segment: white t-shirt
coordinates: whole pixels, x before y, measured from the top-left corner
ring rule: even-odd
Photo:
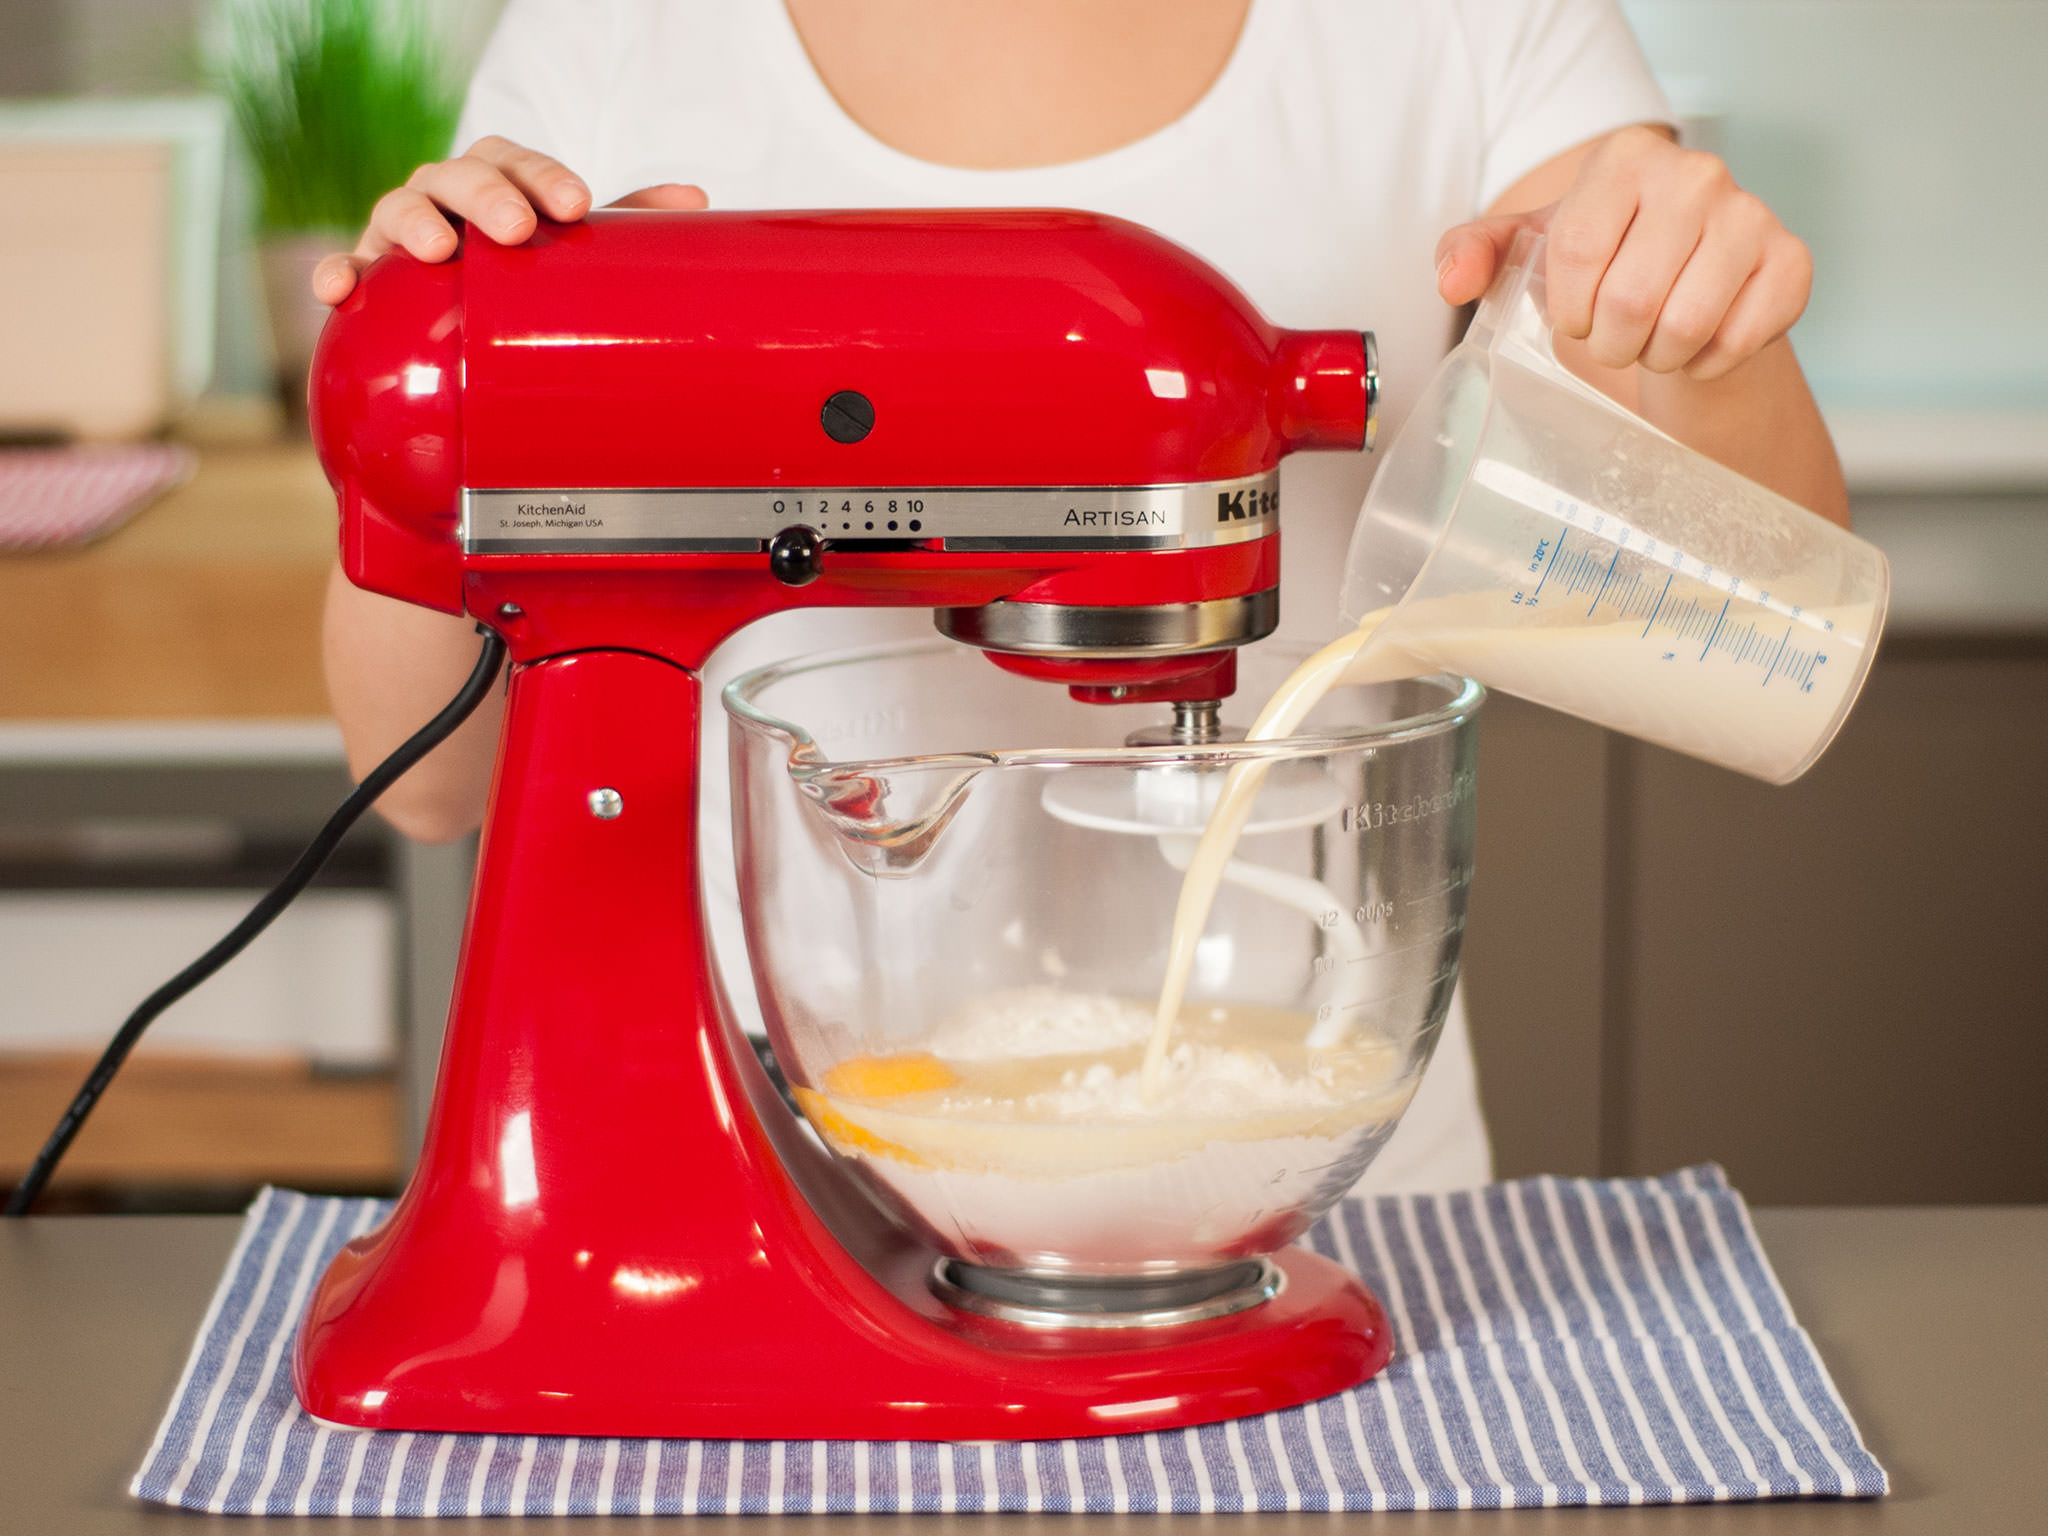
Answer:
[[[1614,0],[1255,0],[1225,69],[1194,108],[1147,138],[1085,161],[1031,169],[973,170],[926,163],[885,146],[851,119],[822,84],[779,0],[511,0],[476,74],[458,132],[458,148],[492,132],[552,155],[585,177],[599,205],[644,186],[677,180],[703,186],[714,208],[1065,206],[1107,212],[1150,226],[1215,263],[1281,326],[1374,329],[1380,344],[1383,442],[1393,435],[1453,339],[1457,318],[1434,293],[1434,248],[1443,231],[1478,215],[1525,174],[1578,144],[1630,123],[1670,120],[1667,106]],[[777,614],[725,645],[706,670],[704,857],[713,931],[734,1005],[757,1018],[739,928],[730,848],[724,722],[716,691],[741,669],[790,654],[932,633],[926,613],[818,610]],[[1286,459],[1281,638],[1318,643],[1335,633],[1337,584],[1348,536],[1375,460],[1368,454],[1306,454]],[[1411,1111],[1364,1181],[1371,1189],[1443,1189],[1485,1182],[1491,1168],[1462,1010],[1456,1007]]]

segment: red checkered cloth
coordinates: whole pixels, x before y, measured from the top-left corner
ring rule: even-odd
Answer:
[[[180,444],[146,444],[0,449],[0,551],[23,551],[88,541],[111,532],[156,497],[189,479],[196,466],[196,454]]]

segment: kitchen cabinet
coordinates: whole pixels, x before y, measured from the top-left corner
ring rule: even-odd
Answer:
[[[1711,1158],[1751,1197],[1770,1203],[2048,1200],[2048,1151],[2038,1116],[2048,1090],[2048,631],[2026,590],[2048,566],[2048,498],[2037,506],[1919,498],[1858,508],[1862,530],[1894,551],[1896,615],[1861,702],[1830,752],[1798,783],[1777,789],[1496,696],[1482,721],[1478,852],[1465,972],[1481,1076],[1500,1172],[1643,1173]],[[1989,539],[1983,519],[1995,521],[2005,595],[1956,574]],[[1931,518],[1948,518],[1947,539],[1928,534]],[[1976,593],[1969,611],[1941,595]]]
[[[39,893],[256,893],[277,877],[350,786],[319,673],[319,614],[334,542],[332,499],[308,445],[209,450],[193,480],[96,544],[0,558],[0,866],[9,901]],[[321,1187],[376,1189],[393,1185],[415,1145],[435,1059],[468,877],[469,850],[415,848],[371,818],[358,825],[329,870],[328,883],[390,902],[397,931],[396,963],[368,989],[391,997],[398,1044],[379,1068],[336,1070],[229,1056],[137,1059],[97,1111],[64,1174],[75,1182],[199,1193],[274,1179]],[[0,1052],[0,1183],[12,1183],[83,1073],[82,1047],[120,1022],[118,1010],[63,1051]],[[131,1005],[164,976],[138,979]]]

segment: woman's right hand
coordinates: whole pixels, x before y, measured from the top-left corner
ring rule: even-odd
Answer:
[[[522,244],[537,228],[537,212],[562,223],[578,220],[590,209],[591,193],[582,179],[554,159],[500,137],[488,135],[456,158],[420,166],[403,186],[380,198],[353,253],[326,256],[315,266],[311,281],[315,297],[330,306],[341,303],[352,291],[361,272],[378,257],[400,248],[429,263],[448,260],[458,248],[458,237],[448,214],[466,220],[501,245]],[[670,183],[635,191],[610,206],[695,210],[708,205],[701,188]]]

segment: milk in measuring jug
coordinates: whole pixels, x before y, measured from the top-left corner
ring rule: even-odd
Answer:
[[[1825,725],[1845,713],[1860,679],[1858,648],[1850,637],[1868,630],[1869,608],[1802,615],[1796,619],[1753,609],[1742,611],[1704,588],[1667,603],[1691,614],[1686,631],[1645,633],[1644,623],[1534,622],[1513,627],[1472,622],[1483,605],[1475,598],[1442,599],[1402,613],[1399,637],[1443,668],[1474,677],[1492,687],[1772,782],[1790,779],[1826,744]],[[1371,657],[1351,681],[1369,681]]]

